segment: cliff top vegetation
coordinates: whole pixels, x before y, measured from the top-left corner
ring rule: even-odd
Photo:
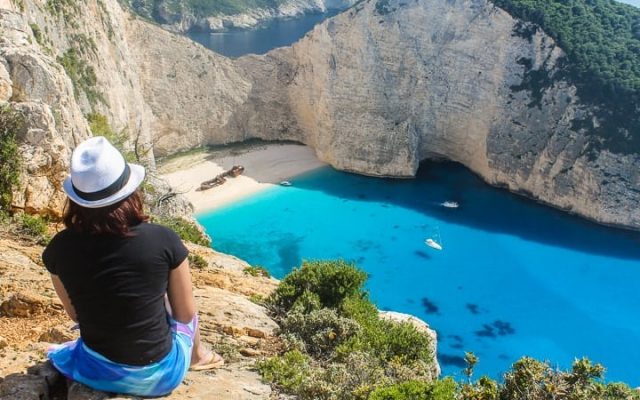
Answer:
[[[479,360],[471,353],[466,353],[467,368],[462,371],[466,379],[458,382],[451,377],[436,378],[431,337],[407,322],[397,323],[382,319],[363,288],[368,275],[354,265],[339,261],[314,261],[305,263],[285,277],[266,302],[280,326],[280,336],[285,344],[280,355],[258,362],[258,368],[264,379],[282,392],[295,395],[302,400],[308,399],[437,400],[531,400],[547,399],[568,400],[640,400],[640,391],[632,389],[624,383],[604,383],[604,367],[587,359],[575,360],[571,369],[565,371],[554,368],[548,363],[525,357],[514,363],[499,382],[485,376],[473,380],[474,367]]]
[[[594,139],[590,145],[592,150],[608,149],[616,153],[628,154],[640,152],[640,9],[612,0],[492,0],[493,3],[517,18],[538,25],[549,35],[554,38],[567,55],[567,61],[559,78],[565,78],[577,87],[581,101],[597,107],[596,123],[590,119],[577,123],[574,128],[583,128],[592,133]],[[530,35],[531,31],[523,30],[521,34]]]

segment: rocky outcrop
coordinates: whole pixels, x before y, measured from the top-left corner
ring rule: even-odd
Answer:
[[[253,366],[257,358],[273,354],[277,350],[274,332],[276,325],[263,307],[250,301],[249,296],[267,295],[277,286],[277,281],[270,278],[249,276],[241,271],[249,265],[240,260],[196,245],[189,245],[190,251],[203,256],[209,266],[193,271],[195,295],[199,310],[202,339],[226,357],[226,363],[223,368],[210,373],[190,372],[183,384],[166,399],[202,398],[243,399],[251,400],[269,399],[272,393],[270,386],[263,383],[260,376]],[[46,361],[45,351],[53,343],[59,343],[76,338],[79,331],[70,329],[72,323],[65,314],[40,260],[42,247],[6,238],[0,231],[0,330],[3,336],[0,340],[0,399],[5,400],[50,398],[55,391],[55,398],[61,398],[61,377]],[[83,386],[74,384],[69,386],[68,399],[105,399],[113,396],[91,390]],[[207,284],[226,274],[234,285],[221,289]]]
[[[246,56],[232,62],[186,39],[127,14],[114,0],[75,1],[72,9],[51,10],[34,0],[24,0],[24,10],[1,10],[3,34],[0,49],[0,98],[9,98],[11,106],[28,108],[33,117],[21,137],[26,158],[24,184],[15,196],[14,207],[47,213],[59,212],[61,199],[60,184],[71,147],[89,134],[82,115],[94,109],[108,116],[116,130],[127,129],[133,142],[138,142],[151,165],[154,155],[164,155],[206,144],[224,144],[254,138],[297,141],[313,147],[321,159],[340,169],[375,176],[411,177],[421,160],[446,159],[460,162],[493,184],[603,223],[640,228],[640,172],[633,168],[640,155],[591,150],[602,138],[591,136],[589,127],[599,123],[593,111],[576,97],[576,91],[559,73],[565,55],[552,39],[536,28],[520,22],[485,0],[366,0],[320,25],[292,47],[275,50],[264,56]],[[85,50],[81,58],[95,70],[97,98],[77,89],[57,61],[70,49]]]
[[[275,279],[262,276],[256,277],[244,272],[248,264],[234,257],[216,252],[206,247],[185,243],[191,254],[197,254],[205,260],[205,265],[192,269],[194,295],[198,309],[201,339],[226,358],[224,367],[209,372],[189,372],[183,383],[165,399],[244,399],[248,400],[289,398],[273,392],[270,386],[264,383],[255,366],[255,361],[281,352],[284,346],[277,336],[278,327],[265,308],[255,301],[270,295],[279,283]],[[40,258],[42,247],[7,237],[7,233],[0,230],[0,331],[3,335],[0,339],[0,400],[24,400],[48,398],[65,398],[70,400],[137,399],[129,396],[120,397],[93,390],[78,383],[65,384],[61,376],[46,360],[46,351],[53,344],[75,339],[79,333],[63,310]],[[409,322],[432,339],[433,361],[431,375],[434,380],[441,374],[436,357],[437,335],[422,321],[409,315],[391,312],[382,312],[380,317],[399,322]]]
[[[156,117],[155,131],[167,136],[156,140],[174,144],[157,147],[158,155],[181,148],[242,141],[251,138],[300,141],[314,148],[319,158],[342,170],[376,176],[413,177],[421,160],[446,159],[460,162],[493,184],[603,223],[640,228],[640,212],[635,205],[640,199],[640,172],[633,168],[640,155],[589,151],[589,145],[602,139],[591,135],[584,121],[596,121],[593,110],[579,101],[575,88],[561,78],[560,69],[565,55],[552,39],[534,26],[524,24],[485,0],[367,0],[318,26],[291,48],[276,49],[263,56],[247,56],[231,62],[181,38],[135,20],[129,28],[128,39],[145,45],[143,52],[136,53],[138,63],[157,72],[142,77],[146,96]],[[177,57],[168,57],[165,43],[171,43]],[[166,110],[179,109],[181,103],[187,108],[166,118]],[[202,79],[196,84],[184,83],[195,74]],[[165,77],[185,77],[168,81]]]
[[[437,332],[431,328],[427,323],[416,317],[408,314],[391,311],[380,311],[379,315],[381,319],[401,323],[407,323],[412,325],[416,330],[425,334],[430,338],[430,350],[432,355],[431,368],[430,374],[434,379],[440,376],[441,372],[441,369],[437,359]]]
[[[320,25],[294,46],[273,51],[264,56],[250,56],[239,59],[238,64],[253,83],[248,101],[236,112],[226,128],[240,136],[257,132],[259,137],[298,140],[315,148],[319,157],[339,169],[377,176],[412,176],[423,159],[448,159],[462,163],[491,183],[600,222],[640,228],[640,173],[634,167],[640,160],[640,156],[588,151],[588,143],[599,142],[580,122],[593,120],[593,111],[579,101],[575,88],[560,78],[560,67],[564,54],[551,38],[533,27],[525,25],[485,0],[388,0],[368,0]]]
[[[250,29],[274,20],[291,18],[307,14],[324,13],[330,10],[343,10],[354,4],[356,0],[290,0],[282,2],[273,2],[272,6],[251,8],[243,12],[233,13],[221,13],[207,16],[203,16],[179,2],[158,2],[150,16],[164,28],[170,31],[182,33],[193,31],[210,32],[222,32],[234,29]],[[132,5],[134,10],[140,6]],[[143,14],[149,14],[147,9]]]
[[[224,143],[240,141],[250,138],[250,134],[242,137],[235,132],[225,134],[222,129],[239,106],[246,102],[251,83],[237,71],[232,61],[207,50],[201,46],[185,37],[173,34],[139,19],[132,19],[127,23],[126,39],[133,50],[131,62],[138,67],[144,97],[153,114],[153,122],[151,127],[154,137],[154,152],[158,157],[209,143]]]

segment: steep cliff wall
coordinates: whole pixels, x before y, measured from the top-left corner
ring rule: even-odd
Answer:
[[[2,1],[14,10],[3,10],[0,91],[13,104],[24,103],[34,109],[42,109],[23,145],[28,159],[26,183],[15,198],[16,207],[53,210],[61,200],[60,184],[71,147],[89,133],[83,115],[93,110],[107,115],[117,130],[125,128],[148,149],[153,142],[156,155],[163,155],[205,144],[222,144],[254,138],[295,140],[313,146],[319,157],[340,169],[376,176],[412,177],[421,160],[432,158],[460,161],[489,182],[601,222],[640,228],[640,172],[633,168],[640,156],[588,151],[588,144],[601,139],[590,135],[583,121],[599,123],[592,110],[580,102],[574,87],[560,78],[564,54],[552,39],[483,0],[366,0],[320,25],[293,47],[274,50],[264,56],[248,56],[234,61],[221,57],[186,39],[129,15],[113,0],[92,0],[85,3],[25,0],[21,12],[13,2]],[[96,82],[89,90],[79,90],[56,61],[68,54],[69,49],[85,49],[81,59],[95,70]],[[50,4],[69,4],[73,7],[51,9]],[[36,193],[47,193],[43,200],[34,200]],[[41,29],[37,39],[34,25]]]
[[[340,169],[378,176],[412,176],[420,160],[432,158],[443,158],[461,162],[491,183],[601,222],[640,227],[640,172],[632,167],[640,161],[640,156],[587,151],[589,142],[602,139],[592,136],[576,122],[593,119],[593,111],[581,104],[574,88],[559,77],[564,54],[548,36],[520,22],[485,0],[369,0],[322,24],[293,47],[273,51],[264,56],[243,57],[237,63],[253,81],[249,99],[234,115],[226,129],[244,135],[255,132],[263,138],[291,138],[314,146],[320,158]]]
[[[267,1],[259,0],[253,1],[211,2],[205,5],[201,4],[197,6],[192,3],[179,0],[123,0],[135,13],[161,24],[163,28],[175,32],[203,31],[208,32],[221,32],[233,29],[249,29],[275,19],[284,19],[312,13],[323,13],[329,10],[338,10],[345,9],[354,4],[356,0],[301,0]]]
[[[127,42],[123,40],[125,19],[125,14],[117,2],[97,0],[85,2],[65,1],[25,0],[20,2],[4,1],[0,6],[0,27],[2,31],[0,48],[0,85],[8,88],[0,102],[6,102],[11,108],[22,111],[27,121],[23,130],[18,136],[23,162],[21,185],[14,194],[13,207],[43,214],[60,215],[65,197],[62,192],[62,182],[67,175],[70,152],[75,145],[90,135],[85,116],[92,112],[105,114],[114,130],[126,132],[131,137],[130,146],[137,142],[143,161],[153,167],[153,155],[150,137],[150,112],[142,96],[142,90],[136,67],[131,62]]]
[[[133,50],[129,62],[138,68],[138,75],[142,83],[144,97],[153,113],[152,129],[154,137],[154,148],[156,155],[160,156],[191,148],[208,143],[222,143],[242,141],[251,137],[237,132],[226,133],[222,129],[236,109],[246,101],[251,84],[247,79],[239,74],[231,60],[211,52],[185,37],[173,34],[140,19],[132,19],[127,23],[126,39]]]

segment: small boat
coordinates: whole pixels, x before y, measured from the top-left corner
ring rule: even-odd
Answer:
[[[236,177],[240,175],[244,172],[245,168],[243,166],[239,165],[234,165],[228,172],[227,170],[227,175],[231,177]]]
[[[445,207],[446,208],[458,208],[460,204],[454,201],[446,201],[442,203],[441,202],[441,206]]]
[[[425,244],[428,246],[438,250],[442,250],[442,246],[431,238],[429,238],[425,240]]]
[[[284,180],[279,183],[282,186],[290,186],[292,185],[291,182]]]
[[[201,183],[200,187],[195,190],[200,191],[204,191],[220,185],[224,184],[226,180],[225,178],[221,176],[217,176],[216,178]]]

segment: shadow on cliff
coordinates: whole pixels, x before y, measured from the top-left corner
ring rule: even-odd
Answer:
[[[407,180],[366,177],[352,174],[346,179],[330,179],[332,175],[336,177],[348,174],[327,168],[312,173],[314,177],[326,174],[328,179],[300,179],[295,181],[295,186],[302,189],[322,191],[328,194],[349,200],[382,202],[391,206],[395,205],[409,208],[442,221],[485,231],[517,236],[526,240],[603,256],[640,261],[640,233],[626,230],[607,227],[538,203],[534,201],[488,185],[462,165],[450,162],[441,163],[425,162],[420,166],[416,179]],[[441,206],[443,201],[459,202],[460,208],[452,209]],[[385,181],[385,191],[381,190],[380,179]]]

